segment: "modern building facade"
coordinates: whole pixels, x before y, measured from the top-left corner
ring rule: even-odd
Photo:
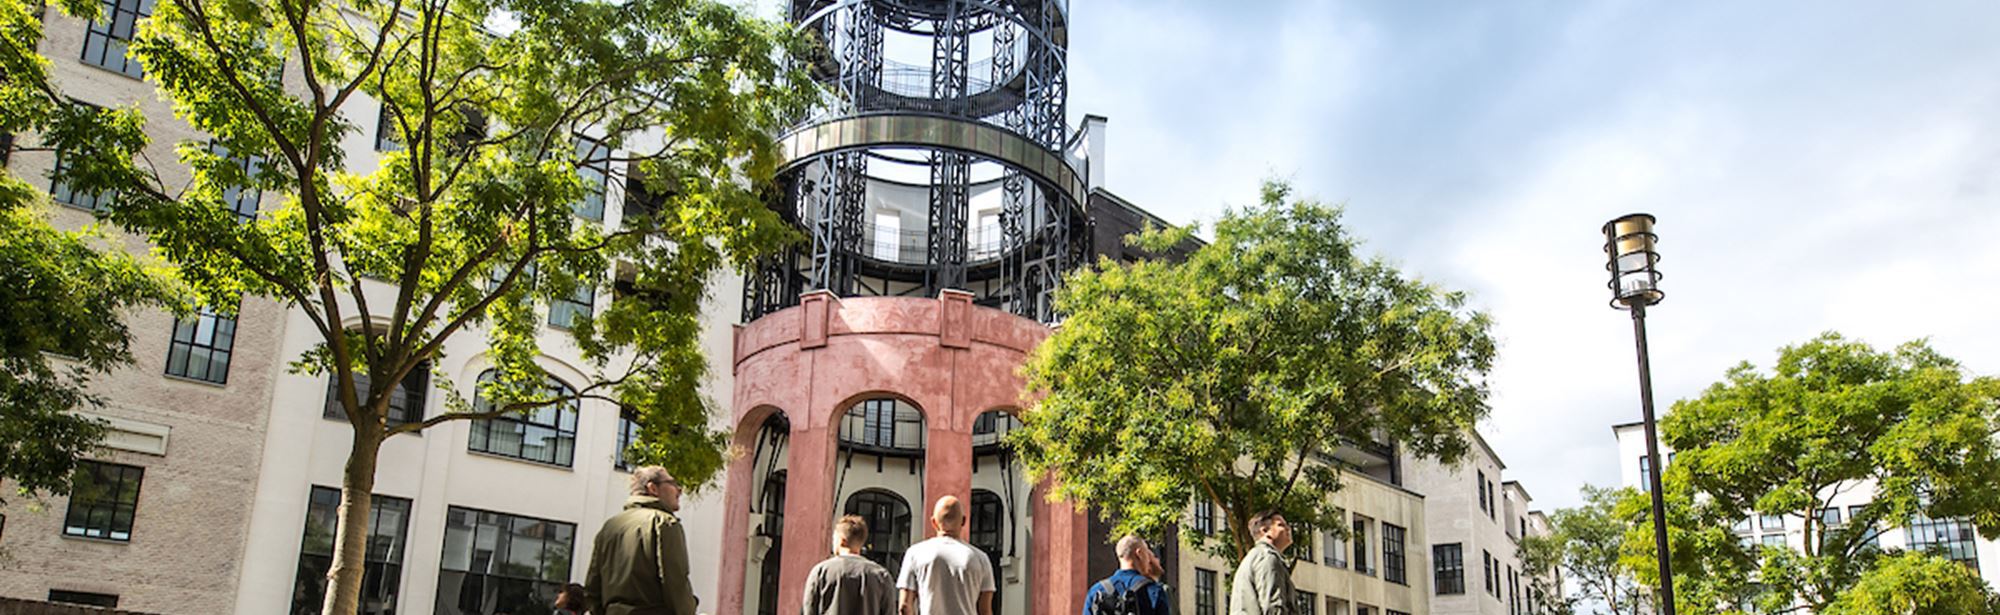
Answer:
[[[1505,464],[1481,435],[1473,431],[1470,436],[1474,444],[1466,458],[1455,466],[1424,459],[1411,459],[1404,472],[1410,489],[1427,495],[1426,520],[1430,569],[1433,580],[1432,614],[1441,615],[1521,615],[1544,612],[1544,606],[1557,602],[1558,596],[1543,596],[1534,590],[1535,573],[1522,560],[1521,541],[1525,536],[1546,535],[1549,527],[1520,482],[1504,478]],[[1549,586],[1561,590],[1555,579],[1548,579]]]
[[[1885,549],[1911,549],[1932,550],[1976,570],[1991,586],[2000,587],[2000,541],[1981,539],[1969,519],[1930,519],[1920,517],[1905,527],[1880,527],[1875,534],[1875,543]],[[1804,549],[1806,519],[1802,513],[1779,515],[1749,514],[1732,527],[1743,543]],[[1657,469],[1647,454],[1642,423],[1628,423],[1612,426],[1618,445],[1621,485],[1643,491],[1649,488],[1649,475]],[[1841,487],[1819,522],[1838,527],[1873,501],[1875,491],[1872,482]],[[1668,460],[1661,468],[1673,463],[1673,450],[1661,442],[1660,453]]]

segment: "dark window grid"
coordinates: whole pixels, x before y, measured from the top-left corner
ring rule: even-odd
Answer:
[[[1007,412],[995,410],[983,413],[975,419],[973,428],[972,443],[973,447],[981,447],[1002,444],[1005,435],[1021,425],[1020,420]]]
[[[371,498],[370,537],[365,550],[363,584],[359,613],[366,615],[386,615],[395,612],[400,592],[403,552],[406,544],[409,515],[412,505],[411,500],[377,494]],[[314,485],[309,496],[309,506],[303,534],[300,561],[296,575],[292,613],[307,615],[318,614],[326,589],[326,575],[332,564],[333,543],[341,492],[337,489]]]
[[[1198,498],[1193,505],[1192,523],[1194,531],[1204,535],[1213,535],[1215,531],[1214,503],[1206,498]]]
[[[573,524],[453,506],[448,511],[446,537],[434,613],[447,614],[550,612],[554,597],[571,574],[575,533]]]
[[[385,423],[390,427],[423,420],[430,375],[429,362],[420,364],[409,373],[391,396]],[[337,396],[337,377],[329,373],[326,404],[322,414],[326,418],[346,421],[346,413]],[[365,396],[370,387],[370,377],[364,373],[355,371],[353,377],[357,394]]]
[[[1967,519],[1961,518],[1934,519],[1924,515],[1916,515],[1907,527],[1909,551],[1933,552],[1953,561],[1965,563],[1977,569],[1977,557],[1973,526]]]
[[[1215,571],[1198,568],[1195,571],[1195,615],[1216,615],[1216,591],[1217,575]]]
[[[1461,544],[1451,544],[1433,545],[1433,559],[1435,570],[1434,578],[1435,592],[1440,595],[1459,595],[1464,593],[1464,575],[1463,548]]]
[[[1382,546],[1383,550],[1382,567],[1384,580],[1398,584],[1407,585],[1405,544],[1406,530],[1401,527],[1385,523],[1382,526]]]
[[[631,462],[630,458],[632,446],[638,441],[639,425],[636,413],[630,410],[622,411],[619,420],[616,454],[614,460],[614,468],[622,471],[630,469]]]
[[[572,398],[558,403],[548,404],[497,418],[473,420],[468,450],[570,468],[573,462],[580,401]],[[550,376],[547,380],[547,395],[552,398],[573,397],[576,392],[565,383]],[[491,412],[492,406],[483,393],[475,394],[474,407],[476,412]],[[479,377],[481,385],[492,381],[495,375],[490,369]]]
[[[1489,511],[1491,506],[1486,480],[1483,471],[1477,471],[1476,476],[1479,503],[1482,512]]]
[[[1297,592],[1298,608],[1300,615],[1317,615],[1318,596],[1311,592],[1302,591]]]
[[[1351,538],[1352,550],[1352,557],[1351,561],[1355,572],[1365,574],[1373,574],[1370,566],[1368,520],[1357,518],[1353,521]]]
[[[574,327],[578,319],[588,319],[593,315],[596,292],[594,285],[583,280],[579,280],[577,290],[570,297],[552,298],[548,315],[548,323],[552,326],[566,329]]]
[[[1482,550],[1482,573],[1484,588],[1486,592],[1497,597],[1498,592],[1494,575],[1493,559],[1489,551]]]
[[[923,448],[925,435],[921,413],[914,408],[905,408],[903,404],[894,399],[883,398],[862,401],[849,409],[842,424],[842,442],[881,449],[898,450],[919,450]]]
[[[261,189],[254,186],[255,176],[261,171],[264,160],[259,156],[234,156],[223,146],[218,143],[211,142],[210,147],[211,152],[224,159],[237,168],[252,181],[253,185],[231,185],[225,188],[221,197],[222,203],[243,222],[250,222],[256,219],[261,197]]]
[[[204,306],[190,319],[176,319],[166,366],[166,373],[173,376],[225,385],[232,356],[236,319],[220,315]]]
[[[111,594],[52,589],[48,593],[48,602],[62,604],[70,604],[110,609],[118,607],[119,596]]]
[[[602,141],[578,135],[574,143],[578,158],[577,166],[579,178],[586,194],[574,206],[575,215],[593,221],[601,222],[603,218],[607,187],[610,175],[610,150]]]
[[[990,555],[998,555],[1002,547],[1006,517],[1003,504],[1000,497],[991,491],[975,490],[971,495],[969,510],[970,516],[969,543]]]
[[[140,467],[83,460],[77,467],[64,525],[64,535],[118,541],[130,541],[144,469]]]
[[[377,126],[375,137],[375,150],[381,152],[398,151],[403,147],[398,137],[399,128],[396,114],[390,105],[385,102],[379,106]]]
[[[119,73],[135,79],[142,78],[144,73],[139,62],[129,56],[128,49],[132,41],[138,20],[149,17],[154,5],[154,0],[106,0],[103,4],[101,20],[94,20],[89,23],[81,56],[83,62]]]
[[[71,188],[67,182],[59,179],[69,168],[69,162],[64,152],[57,151],[54,167],[51,172],[51,195],[53,200],[71,207],[95,212],[108,210],[112,204],[112,195],[104,193],[82,193]]]
[[[863,556],[885,567],[893,577],[899,573],[901,561],[910,541],[911,525],[911,512],[907,501],[895,494],[877,490],[867,490],[851,495],[845,505],[843,514],[850,514],[862,516],[870,529],[870,543],[863,552]]]

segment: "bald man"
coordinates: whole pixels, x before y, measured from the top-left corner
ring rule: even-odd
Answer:
[[[990,615],[995,582],[988,558],[982,551],[957,538],[965,523],[965,507],[957,497],[946,495],[936,502],[930,519],[937,536],[912,546],[905,552],[897,585],[902,595],[902,615]]]

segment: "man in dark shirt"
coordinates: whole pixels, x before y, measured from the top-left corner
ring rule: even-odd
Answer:
[[[888,572],[880,565],[859,555],[867,543],[868,529],[864,520],[857,515],[847,515],[838,520],[834,528],[835,556],[816,565],[809,573],[804,590],[803,615],[896,615],[897,591]]]
[[[1171,600],[1163,584],[1149,575],[1162,574],[1161,566],[1145,541],[1137,536],[1127,535],[1119,540],[1116,546],[1120,569],[1092,587],[1086,597],[1082,615],[1172,615]]]

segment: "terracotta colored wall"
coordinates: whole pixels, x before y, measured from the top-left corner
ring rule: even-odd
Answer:
[[[925,493],[929,500],[912,506],[917,517],[926,517],[932,504],[945,493],[970,498],[972,423],[985,410],[1021,408],[1023,383],[1017,371],[1031,349],[1049,334],[1047,326],[1001,311],[972,305],[970,294],[948,290],[938,299],[898,297],[837,298],[826,292],[806,294],[799,306],[771,314],[738,328],[736,335],[734,409],[738,443],[748,447],[765,417],[782,410],[792,425],[778,613],[798,613],[804,579],[811,566],[829,556],[838,420],[850,404],[885,393],[907,399],[923,411],[926,426]],[[1033,614],[1079,613],[1085,587],[1086,522],[1066,505],[1044,503],[1036,496],[1032,552]],[[720,604],[716,615],[740,615],[744,604],[749,503],[754,492],[749,461],[741,459],[729,468]]]

